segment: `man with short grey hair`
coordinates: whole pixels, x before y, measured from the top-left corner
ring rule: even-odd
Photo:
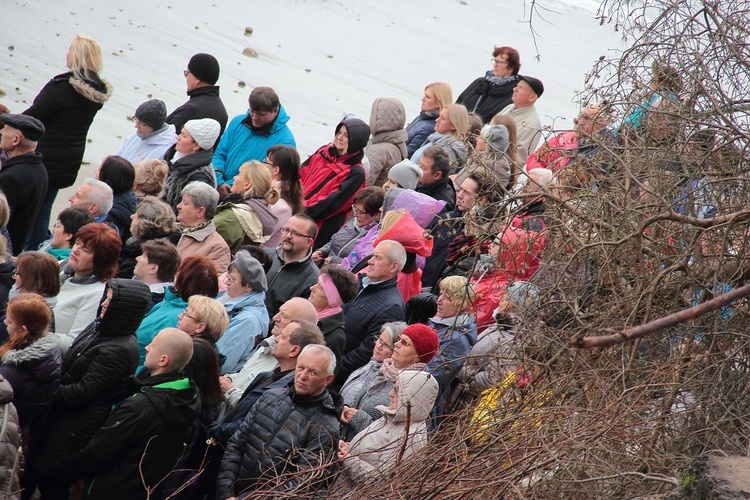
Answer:
[[[366,270],[366,275],[361,281],[359,290],[355,298],[343,307],[346,336],[346,344],[340,370],[336,378],[335,387],[339,388],[353,371],[367,363],[371,357],[375,341],[384,322],[403,321],[405,313],[404,303],[397,285],[397,278],[406,263],[406,251],[400,243],[392,240],[383,240],[374,248]]]
[[[88,212],[95,220],[95,222],[104,222],[113,205],[113,192],[110,186],[103,182],[92,178],[86,178],[84,181],[68,199],[71,207],[79,208]]]
[[[224,273],[227,269],[231,260],[230,250],[226,242],[217,231],[213,219],[219,199],[218,192],[208,184],[201,182],[191,182],[181,192],[182,200],[177,206],[178,213],[177,218],[182,234],[177,246],[178,251],[183,262],[187,257],[195,255],[207,257],[212,260],[218,274]]]

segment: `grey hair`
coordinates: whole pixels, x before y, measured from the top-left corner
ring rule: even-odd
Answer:
[[[545,188],[551,184],[554,178],[552,171],[545,168],[537,168],[533,169],[527,173],[528,181],[539,187],[539,189]],[[534,180],[531,179],[531,173],[533,172],[539,176]]]
[[[194,206],[198,208],[205,207],[205,215],[206,219],[210,220],[214,217],[219,199],[219,195],[218,191],[208,184],[198,181],[193,181],[188,184],[182,189],[181,194],[182,196],[189,195]]]
[[[392,240],[383,240],[377,245],[388,244],[388,250],[387,255],[390,263],[399,262],[398,271],[400,273],[405,265],[407,257],[406,251],[402,244],[396,241]]]
[[[392,345],[394,345],[396,341],[400,336],[408,325],[402,321],[395,322],[388,322],[383,324],[381,328],[381,332],[386,332],[389,336],[391,340]]]
[[[316,344],[308,344],[301,351],[299,357],[306,352],[309,352],[317,354],[324,354],[328,356],[329,360],[326,376],[330,376],[334,373],[336,366],[336,360],[335,355],[331,349],[324,345]]]
[[[111,187],[104,182],[91,178],[86,178],[83,183],[92,187],[88,199],[90,203],[98,205],[98,210],[95,216],[99,216],[107,214],[111,209],[113,205],[113,192]]]

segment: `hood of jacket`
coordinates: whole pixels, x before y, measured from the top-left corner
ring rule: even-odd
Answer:
[[[69,83],[75,91],[90,101],[100,104],[104,104],[112,96],[113,88],[111,84],[105,80],[100,78],[95,74],[90,75],[91,79],[79,79],[74,76],[72,72],[70,72],[59,76],[68,76]]]
[[[261,222],[263,229],[263,235],[268,235],[272,234],[275,228],[278,223],[278,219],[277,215],[273,213],[271,206],[265,199],[256,199],[254,198],[245,200],[245,203],[250,207]]]
[[[351,117],[347,117],[336,126],[335,131],[337,134],[342,126],[346,126],[348,137],[348,143],[347,154],[342,156],[342,159],[347,158],[352,155],[356,155],[362,152],[366,146],[370,136],[370,128],[362,119]],[[361,156],[356,162],[358,164],[361,160]],[[351,164],[348,160],[345,162]]]
[[[389,97],[379,97],[374,100],[372,105],[369,125],[371,133],[373,137],[384,132],[397,131],[405,132],[404,128],[406,119],[405,109],[402,103],[397,98]],[[404,134],[404,140],[406,140],[406,134]]]
[[[2,358],[2,364],[19,367],[23,367],[34,379],[42,381],[54,380],[59,378],[61,371],[62,357],[56,340],[53,335],[45,335],[23,349],[12,350],[6,353]]]
[[[397,377],[398,389],[397,396],[398,400],[397,409],[391,409],[386,406],[378,406],[385,416],[389,416],[396,422],[402,422],[407,420],[407,407],[411,406],[409,415],[411,422],[426,421],[429,417],[439,392],[439,385],[435,377],[426,371],[416,371],[407,369],[400,372]]]
[[[104,297],[110,288],[114,293],[104,315],[99,321],[100,335],[113,337],[120,336],[134,335],[148,309],[151,299],[151,292],[149,286],[142,282],[136,280],[115,278],[108,281],[103,296]],[[101,314],[101,303],[97,313],[97,319]]]
[[[375,240],[374,246],[378,245],[380,241],[387,240],[393,240],[402,244],[407,252],[415,253],[421,256],[426,257],[431,255],[433,247],[433,240],[424,238],[424,230],[407,211],[401,217],[389,230]]]
[[[133,397],[144,397],[150,402],[164,422],[174,427],[181,427],[194,422],[200,413],[201,405],[199,394],[194,384],[181,374],[162,374],[149,377],[143,380],[136,378],[136,382],[139,386],[139,390]]]

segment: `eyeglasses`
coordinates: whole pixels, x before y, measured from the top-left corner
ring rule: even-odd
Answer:
[[[297,231],[285,227],[280,229],[280,233],[283,235],[290,235],[297,238],[301,238],[302,237],[307,238],[314,239],[312,236],[306,235]]]
[[[351,206],[351,207],[353,215],[356,217],[356,216],[365,215],[367,214],[367,212],[359,209],[354,205]]]
[[[383,347],[387,348],[388,350],[392,350],[395,348],[385,342],[384,342],[379,338],[377,339],[376,340],[376,344],[378,344]]]
[[[17,268],[12,271],[12,278],[14,279],[18,277],[19,275]]]
[[[237,280],[231,273],[227,273],[226,280],[228,284],[231,284],[236,282]]]
[[[277,167],[268,159],[266,159],[262,161],[263,164],[268,166],[271,167]]]
[[[491,61],[493,65],[507,65],[508,61],[506,60],[492,58]]]
[[[193,321],[200,322],[197,317],[192,316],[187,312],[187,308],[186,308],[178,315],[181,316],[187,317],[189,318],[193,320]]]
[[[183,71],[184,77],[187,77],[190,73],[191,72],[187,69],[186,69],[184,70]]]
[[[408,338],[404,337],[400,337],[396,340],[396,344],[399,344],[404,347],[413,347],[414,345]]]

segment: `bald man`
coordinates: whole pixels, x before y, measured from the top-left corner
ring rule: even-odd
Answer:
[[[193,354],[193,341],[187,333],[175,328],[168,328],[159,332],[146,349],[147,353],[143,371],[136,377],[137,391],[117,406],[104,425],[93,437],[83,452],[80,462],[79,476],[88,478],[84,491],[84,498],[106,498],[110,500],[147,499],[146,486],[151,489],[151,498],[162,498],[162,492],[157,485],[173,468],[183,451],[183,444],[189,437],[191,429],[200,412],[200,401],[196,387],[184,376],[183,371]]]
[[[306,299],[299,297],[294,297],[282,304],[277,314],[272,318],[273,324],[272,335],[261,342],[256,350],[240,372],[227,375],[220,377],[220,383],[225,400],[228,409],[232,408],[239,400],[247,387],[260,373],[272,371],[279,365],[272,352],[275,344],[275,340],[289,324],[292,320],[299,319],[308,321],[314,324],[318,321],[317,311],[312,303]]]

